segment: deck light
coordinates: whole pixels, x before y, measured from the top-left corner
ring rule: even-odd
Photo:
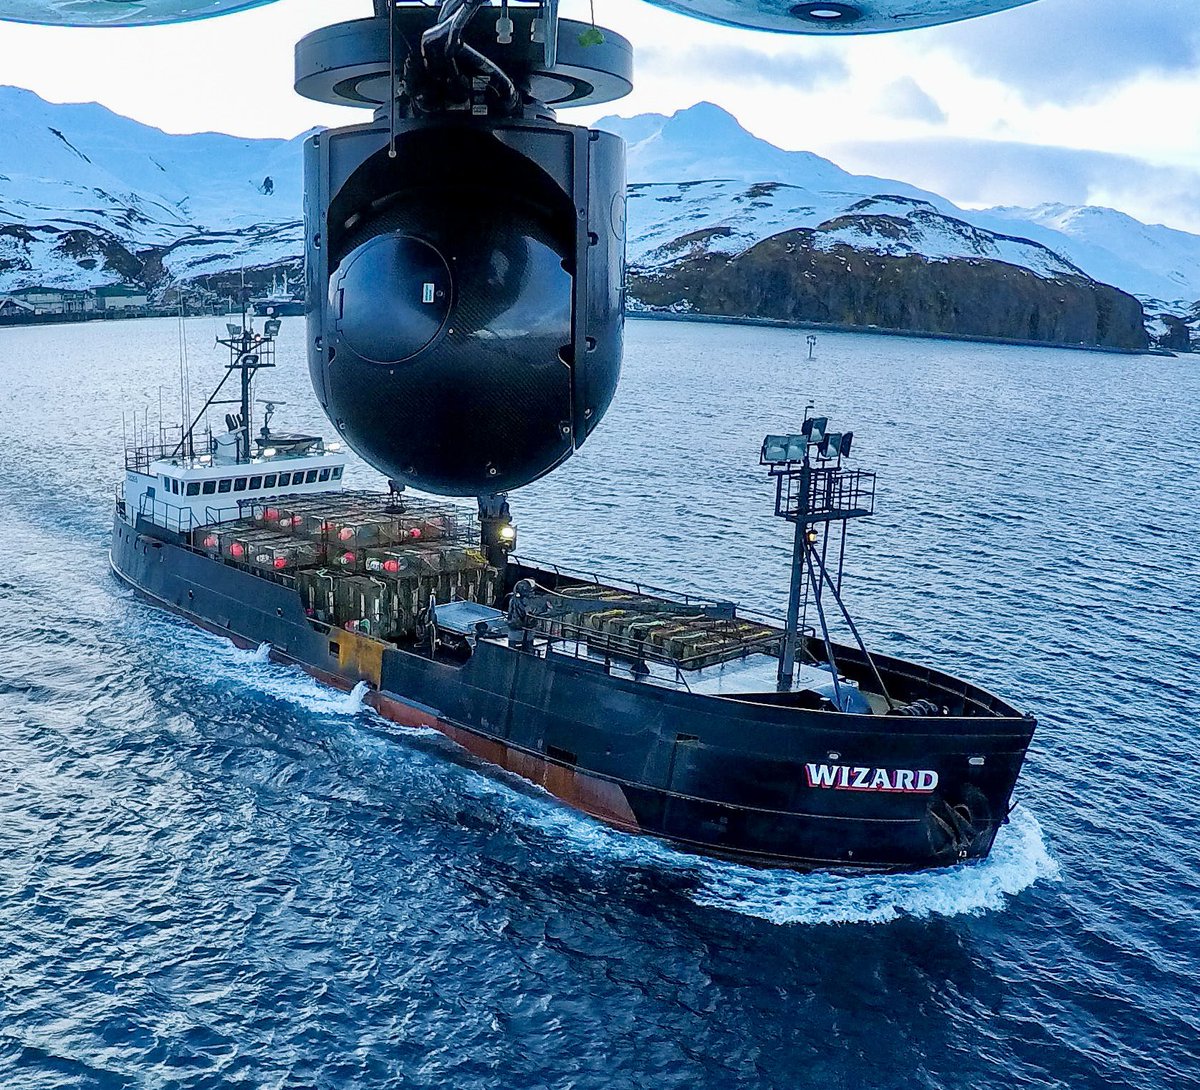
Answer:
[[[844,433],[830,433],[823,438],[819,447],[819,456],[824,459],[831,459],[849,456],[853,438],[853,431]]]
[[[261,452],[262,457],[269,458],[275,456],[277,452],[276,448],[270,447],[266,447]]]
[[[828,418],[824,417],[812,417],[805,420],[802,425],[802,432],[808,441],[815,443],[820,442],[823,438],[828,425]]]
[[[504,525],[499,529],[498,534],[501,540],[507,542],[511,542],[515,540],[516,536],[516,532],[514,527],[510,525]]]
[[[789,436],[783,435],[767,435],[764,440],[761,452],[761,460],[767,464],[781,464],[786,462]]]
[[[828,433],[822,439],[819,445],[818,450],[819,457],[823,459],[834,459],[839,457],[842,436],[841,433]]]
[[[760,456],[761,464],[768,465],[781,465],[793,462],[800,462],[804,460],[808,440],[805,435],[791,434],[787,435],[769,435],[765,437]]]

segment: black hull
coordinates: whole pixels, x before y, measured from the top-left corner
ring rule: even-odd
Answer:
[[[732,699],[654,687],[586,660],[555,654],[539,656],[481,640],[466,663],[452,664],[311,621],[291,587],[157,537],[140,535],[117,517],[111,555],[114,572],[150,600],[244,646],[270,643],[274,659],[299,665],[320,679],[346,689],[363,680],[372,687],[367,699],[381,714],[404,725],[433,727],[479,758],[542,786],[562,801],[619,829],[660,837],[688,850],[753,864],[798,868],[919,869],[987,855],[1003,819],[1036,723],[1018,714],[926,717],[850,715],[788,706],[772,694]],[[908,781],[900,779],[895,769],[911,770]]]

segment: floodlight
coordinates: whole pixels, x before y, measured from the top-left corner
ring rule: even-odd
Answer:
[[[270,318],[264,324],[264,328],[263,332],[265,337],[269,338],[273,338],[279,333],[281,326],[281,319],[277,318]]]
[[[761,452],[760,459],[763,464],[780,464],[787,461],[789,441],[789,435],[767,435],[764,440]]]
[[[243,332],[243,327],[235,323],[226,323],[227,333],[232,337],[240,337]]]
[[[788,440],[787,462],[803,462],[807,453],[808,441],[804,435],[789,435]]]
[[[819,453],[822,458],[829,459],[849,456],[853,438],[853,431],[843,433],[829,433],[820,444]]]
[[[827,433],[822,439],[818,447],[819,456],[823,459],[833,459],[839,456],[842,437],[841,433]]]
[[[828,418],[824,417],[812,417],[805,420],[802,426],[802,432],[809,442],[817,443],[822,440],[828,424]]]

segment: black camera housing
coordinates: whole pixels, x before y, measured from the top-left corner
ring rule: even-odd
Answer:
[[[624,146],[618,137],[541,117],[499,120],[463,114],[401,119],[392,126],[384,121],[314,134],[305,144],[308,350],[312,380],[321,404],[347,442],[381,473],[424,491],[450,495],[476,495],[515,488],[546,474],[570,456],[602,418],[616,390],[622,353],[624,258]]]

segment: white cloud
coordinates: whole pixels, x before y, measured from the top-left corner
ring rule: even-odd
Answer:
[[[928,122],[932,124],[943,124],[947,119],[946,113],[932,97],[911,77],[906,76],[893,82],[885,89],[880,102],[880,110],[887,115],[902,119],[909,119]]]
[[[1008,142],[1143,158],[1161,168],[1200,169],[1200,20],[1188,20],[1198,0],[1045,0],[966,24],[904,34],[816,39],[740,31],[692,20],[634,0],[599,0],[596,19],[632,40],[635,47],[635,92],[622,102],[562,113],[563,120],[585,124],[606,113],[671,112],[705,99],[723,104],[752,131],[781,146],[833,155],[848,142],[913,141],[927,136],[941,114],[939,132],[959,140]],[[0,24],[0,72],[5,82],[31,88],[52,101],[98,101],[131,117],[174,131],[218,130],[250,136],[290,136],[313,125],[365,121],[366,113],[312,104],[292,92],[293,45],[298,37],[329,22],[369,15],[371,0],[287,0],[250,12],[189,25],[133,30],[76,30]],[[1138,197],[1142,215],[1178,222],[1183,200],[1159,173],[1155,189],[1111,188],[1112,200]],[[589,19],[588,0],[563,0],[564,15]],[[1018,203],[1032,203],[1046,190],[1040,174]],[[911,176],[901,159],[889,173]],[[1087,192],[1104,192],[1099,175]],[[1020,189],[1019,172],[1005,180]]]

